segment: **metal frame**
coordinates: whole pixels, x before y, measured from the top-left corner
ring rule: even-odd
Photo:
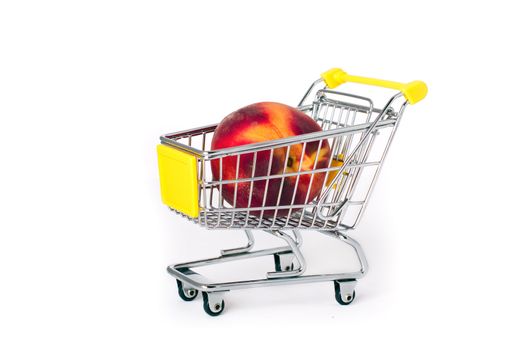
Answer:
[[[324,82],[320,78],[310,86],[299,104],[298,108],[312,116],[322,127],[323,131],[298,136],[217,150],[208,150],[208,140],[218,124],[162,135],[161,143],[192,153],[198,160],[198,168],[200,192],[200,214],[198,218],[191,218],[171,208],[175,212],[209,229],[244,229],[248,244],[238,248],[223,250],[218,257],[167,266],[167,272],[177,279],[180,296],[185,300],[194,300],[200,290],[203,294],[204,310],[214,317],[224,310],[224,292],[238,289],[289,284],[334,281],[336,301],[345,306],[354,300],[356,281],[367,273],[368,266],[365,255],[359,243],[346,234],[359,224],[404,111],[408,104],[405,100],[396,112],[393,107],[402,96],[401,92],[395,95],[380,109],[374,107],[371,99],[364,97],[318,87]],[[351,247],[356,255],[360,266],[359,270],[341,273],[319,274],[305,274],[307,263],[300,249],[302,242],[300,229],[312,229],[338,240]],[[209,280],[196,272],[195,268],[237,260],[254,258],[274,255],[276,271],[266,272],[266,278],[245,280],[217,282]],[[296,173],[270,174],[275,149],[285,149],[286,163],[292,145],[303,145],[303,149],[311,143],[318,143],[317,151],[327,142],[330,149],[330,157],[327,167],[318,168],[316,158],[312,169],[304,170],[300,166]],[[295,203],[295,193],[291,202],[287,204],[281,202],[280,193],[287,177],[296,177],[296,185],[302,175],[313,176],[323,176],[324,180],[320,194],[308,203]],[[222,170],[210,180],[208,174],[210,163],[218,161],[221,169],[224,157],[237,157],[237,169],[243,154],[253,154],[253,169],[249,178],[223,179]],[[270,249],[253,250],[255,240],[251,230],[255,229],[269,233],[283,240],[285,245]],[[250,183],[248,207],[243,208],[234,206],[238,183]],[[254,182],[265,182],[263,205],[259,207],[251,207]],[[265,205],[269,181],[280,181],[279,197],[275,205]],[[264,175],[254,173],[258,153],[270,152],[268,173]],[[360,201],[353,199],[365,169],[371,167],[376,170],[364,178],[371,181]],[[368,160],[370,155],[374,153],[373,146],[380,132],[390,128],[383,149],[379,151],[377,160]],[[226,204],[221,192],[225,185],[233,185],[235,189],[233,203]],[[343,224],[348,208],[358,208],[350,222]],[[333,157],[343,157],[341,166],[332,166]],[[268,210],[274,210],[273,216],[263,219],[263,213]],[[332,181],[327,185],[325,179],[334,173]],[[277,215],[280,210],[288,210],[288,215]],[[357,119],[357,113],[365,115],[365,120]],[[306,104],[314,92],[314,99]]]
[[[279,231],[266,231],[286,241],[287,245],[279,247],[254,251],[243,251],[233,254],[222,254],[218,257],[171,265],[167,267],[168,273],[180,280],[190,288],[206,292],[224,292],[232,290],[266,286],[342,280],[356,280],[362,277],[367,273],[368,265],[365,255],[359,243],[341,231],[322,231],[322,233],[339,240],[344,243],[352,247],[357,256],[361,268],[357,271],[341,273],[327,274],[304,275],[307,266],[300,248],[302,242],[302,238],[296,229],[294,231],[295,239],[285,232]],[[267,277],[263,279],[232,281],[214,283],[206,281],[205,278],[191,269],[231,261],[272,255],[276,254],[288,254],[296,260],[298,268],[287,271],[275,271],[267,272]]]

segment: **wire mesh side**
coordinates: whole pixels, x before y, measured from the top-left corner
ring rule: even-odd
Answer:
[[[327,91],[321,91],[315,101],[304,110],[326,131],[340,128],[347,131],[330,137],[320,136],[303,142],[295,141],[280,147],[273,147],[255,151],[247,150],[211,158],[200,157],[198,162],[200,215],[195,221],[208,228],[220,228],[281,229],[290,228],[331,230],[336,228],[344,221],[345,227],[355,227],[361,216],[376,176],[393,134],[396,123],[386,123],[381,127],[375,128],[363,146],[352,155],[356,145],[362,140],[368,128],[359,128],[352,132],[354,126],[369,125],[380,111],[373,108],[371,100],[363,98],[353,103],[353,95],[346,94],[351,101],[333,99]],[[183,134],[174,140],[203,152],[209,151],[214,128],[210,127]],[[349,157],[350,161],[319,207],[318,200],[323,194],[330,181]],[[332,219],[324,220],[317,215],[318,211],[328,214],[344,200],[348,200],[343,210]],[[290,154],[300,154],[300,158],[291,160],[298,163],[298,167],[289,167]],[[308,165],[303,167],[306,150],[315,149],[314,157],[307,157]],[[326,159],[319,160],[320,151],[326,144],[329,151]],[[392,110],[386,118],[393,119],[397,115]]]

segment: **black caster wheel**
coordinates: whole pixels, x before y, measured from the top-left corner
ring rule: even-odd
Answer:
[[[181,299],[185,301],[190,301],[194,300],[197,296],[199,291],[193,288],[185,288],[180,280],[176,280],[177,282],[178,289],[178,293]]]
[[[351,304],[354,300],[356,295],[355,291],[353,289],[352,293],[348,293],[344,295],[342,295],[340,286],[340,282],[336,281],[334,281],[335,293],[335,298],[337,302],[341,305],[347,305]]]
[[[281,258],[279,254],[274,254],[275,271],[277,272],[286,271],[290,271],[294,269],[294,264],[292,261],[291,265],[287,265],[282,268],[281,263]]]
[[[216,301],[214,300],[210,300],[213,298],[209,297],[209,296],[207,292],[202,292],[203,298],[203,306],[204,310],[208,315],[212,316],[216,316],[220,315],[223,311],[225,306],[225,302],[221,299]]]

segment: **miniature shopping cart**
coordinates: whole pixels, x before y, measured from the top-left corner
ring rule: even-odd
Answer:
[[[321,125],[322,131],[274,140],[215,150],[209,149],[216,124],[164,135],[158,148],[161,193],[163,202],[174,212],[187,219],[208,229],[242,229],[246,234],[248,244],[239,248],[223,250],[218,257],[168,266],[167,271],[176,278],[179,296],[186,301],[194,300],[202,291],[204,311],[213,316],[219,315],[224,309],[224,293],[235,289],[314,282],[333,281],[336,301],[344,306],[354,301],[356,281],[367,273],[367,261],[360,245],[347,234],[356,227],[363,214],[389,148],[406,106],[422,100],[427,92],[426,84],[418,80],[405,84],[350,75],[336,68],[326,72],[310,86],[297,107]],[[211,162],[222,164],[225,157],[235,157],[239,163],[244,155],[252,155],[253,169],[258,154],[269,152],[270,157],[282,150],[287,156],[294,145],[307,146],[318,143],[318,150],[325,141],[330,147],[330,156],[326,167],[318,167],[315,159],[313,169],[283,172],[279,174],[259,174],[252,172],[250,177],[245,178],[238,175],[233,179],[223,179],[222,174],[212,177]],[[282,188],[286,177],[298,182],[304,175],[327,177],[318,196],[307,203],[282,203],[279,198],[275,205],[239,208],[223,199],[222,190],[224,185],[238,186],[245,183],[250,185],[250,196],[255,183],[277,181]],[[301,250],[302,240],[300,230],[314,230],[336,239],[352,247],[361,267],[355,272],[320,274],[306,274],[306,261]],[[215,282],[193,270],[214,264],[272,255],[275,267],[266,272],[266,278]],[[398,90],[383,106],[377,108],[369,98],[332,89],[346,82],[370,85]],[[254,242],[253,230],[261,230],[282,239],[286,245],[270,249],[253,250]]]

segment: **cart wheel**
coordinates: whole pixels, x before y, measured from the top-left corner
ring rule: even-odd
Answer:
[[[223,311],[225,306],[225,303],[223,299],[218,297],[216,298],[211,296],[211,292],[210,295],[206,292],[202,292],[203,298],[203,307],[206,313],[211,316],[216,316],[220,315]]]
[[[274,254],[275,271],[279,272],[282,271],[290,271],[294,269],[294,264],[292,261],[291,264],[287,263],[288,259],[289,258],[284,258],[283,261],[284,259],[286,263],[281,266],[281,255],[279,254]],[[284,257],[287,257],[288,255],[289,254],[285,254]]]
[[[177,282],[178,289],[178,293],[181,299],[185,301],[190,301],[194,300],[197,296],[199,291],[193,288],[185,288],[183,284],[180,280],[176,280]]]
[[[346,289],[341,288],[341,281],[334,281],[335,294],[335,298],[337,302],[341,305],[347,305],[351,304],[354,300],[356,295],[355,290],[353,289],[350,291],[348,290],[352,288],[344,288]],[[350,281],[346,282],[349,283],[353,283]],[[356,279],[354,282],[356,283]],[[354,283],[353,286],[354,287]]]

